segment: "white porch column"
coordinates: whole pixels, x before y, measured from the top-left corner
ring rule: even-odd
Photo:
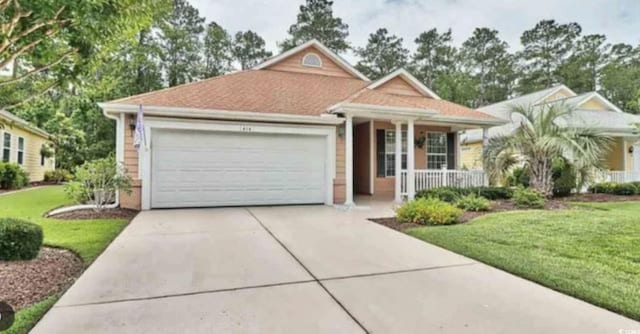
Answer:
[[[489,139],[489,135],[488,133],[489,129],[487,128],[483,128],[482,131],[482,140],[483,148],[487,146],[488,144]]]
[[[398,120],[395,124],[395,172],[395,201],[398,203],[402,202],[401,189],[401,177],[402,163],[401,165],[402,159],[402,130],[401,132],[402,123]]]
[[[462,167],[461,156],[462,158],[461,143],[461,135],[460,131],[459,131],[455,133],[455,138],[454,136],[455,143],[454,148],[455,146],[455,158],[454,156],[455,161],[455,165],[454,168],[459,171]]]
[[[415,196],[415,175],[414,171],[415,165],[414,142],[415,141],[414,134],[414,122],[411,118],[407,123],[407,191],[409,200],[413,200]]]
[[[347,114],[346,116],[345,129],[345,171],[346,187],[345,185],[346,192],[345,201],[345,205],[354,205],[353,198],[353,119],[351,115]]]

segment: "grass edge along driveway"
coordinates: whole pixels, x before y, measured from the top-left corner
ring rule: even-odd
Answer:
[[[640,203],[636,202],[600,203],[577,204],[574,209],[555,211],[522,211],[499,213],[482,216],[466,224],[448,226],[412,228],[405,232],[412,236],[522,277],[636,320],[640,320],[640,243]]]
[[[39,224],[43,227],[44,235],[44,242],[45,246],[59,247],[71,250],[82,258],[86,269],[108,245],[123,229],[127,225],[127,221],[122,219],[81,220],[74,221],[45,218],[43,214],[55,208],[71,204],[70,200],[65,195],[62,186],[48,186],[35,189],[17,192],[0,196],[0,217],[11,217],[23,219]],[[9,330],[2,333],[13,334],[27,333],[58,299],[61,293],[50,296],[46,299],[17,312],[15,322]]]

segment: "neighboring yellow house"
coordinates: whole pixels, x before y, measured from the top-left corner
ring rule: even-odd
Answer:
[[[634,123],[640,123],[640,117],[626,113],[596,92],[591,92],[578,95],[566,86],[560,85],[480,108],[478,110],[498,118],[512,121],[506,125],[494,127],[483,130],[470,130],[461,135],[461,158],[462,166],[471,169],[482,169],[482,150],[484,137],[489,138],[499,135],[507,135],[517,129],[519,123],[513,119],[510,110],[513,105],[534,106],[561,104],[572,107],[575,111],[570,117],[564,120],[565,124],[574,127],[590,128],[599,130],[615,139],[609,153],[604,159],[609,170],[606,176],[609,181],[622,182],[640,179],[640,139],[635,130]]]
[[[0,161],[19,164],[27,173],[31,182],[36,182],[44,180],[44,175],[46,171],[55,170],[55,159],[53,156],[47,157],[47,154],[43,154],[43,147],[48,147],[50,151],[52,146],[51,136],[44,131],[33,126],[26,121],[4,110],[0,110]]]

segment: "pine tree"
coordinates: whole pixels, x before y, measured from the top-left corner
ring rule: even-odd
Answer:
[[[201,54],[202,44],[200,37],[204,30],[203,24],[206,18],[200,16],[198,10],[192,6],[185,0],[174,0],[174,5],[173,10],[169,17],[160,23],[160,45],[162,53],[162,65],[169,86],[174,86],[193,81],[199,78],[201,71]]]
[[[577,41],[574,52],[563,65],[559,68],[559,74],[562,78],[563,83],[570,87],[578,93],[594,91],[598,88],[600,72],[607,61],[607,55],[609,51],[610,45],[606,43],[606,37],[603,35],[586,35]]]
[[[415,40],[417,47],[416,51],[412,57],[413,61],[414,72],[417,78],[421,80],[424,84],[432,89],[437,90],[436,81],[441,76],[450,74],[454,70],[455,66],[456,48],[452,46],[452,38],[451,29],[439,34],[436,28],[421,33]]]
[[[316,39],[338,54],[344,52],[350,47],[346,40],[348,33],[348,25],[342,22],[342,18],[334,17],[332,6],[334,1],[326,0],[306,0],[306,5],[301,5],[300,10],[297,16],[297,22],[289,27],[288,33],[290,37],[279,43],[280,48],[285,51],[303,43],[309,40]]]
[[[248,69],[263,61],[267,58],[272,56],[272,52],[265,50],[265,40],[253,31],[249,30],[249,31],[236,33],[232,52],[235,60],[239,62],[242,70]]]
[[[406,66],[408,62],[409,50],[403,47],[403,39],[393,35],[389,35],[387,28],[380,28],[374,33],[370,35],[366,47],[357,49],[356,54],[362,59],[357,63],[356,68],[368,77],[373,80],[377,79],[391,72],[396,69]]]
[[[226,73],[232,70],[232,63],[233,59],[232,50],[232,42],[231,38],[225,29],[224,29],[215,22],[212,22],[207,25],[204,41],[204,70],[203,74],[205,78],[221,75]]]

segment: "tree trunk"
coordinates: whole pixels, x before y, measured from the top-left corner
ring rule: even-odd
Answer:
[[[552,164],[550,160],[545,158],[541,159],[532,161],[529,167],[530,175],[530,181],[531,185],[534,189],[538,191],[546,197],[552,197],[553,193],[552,170]]]

